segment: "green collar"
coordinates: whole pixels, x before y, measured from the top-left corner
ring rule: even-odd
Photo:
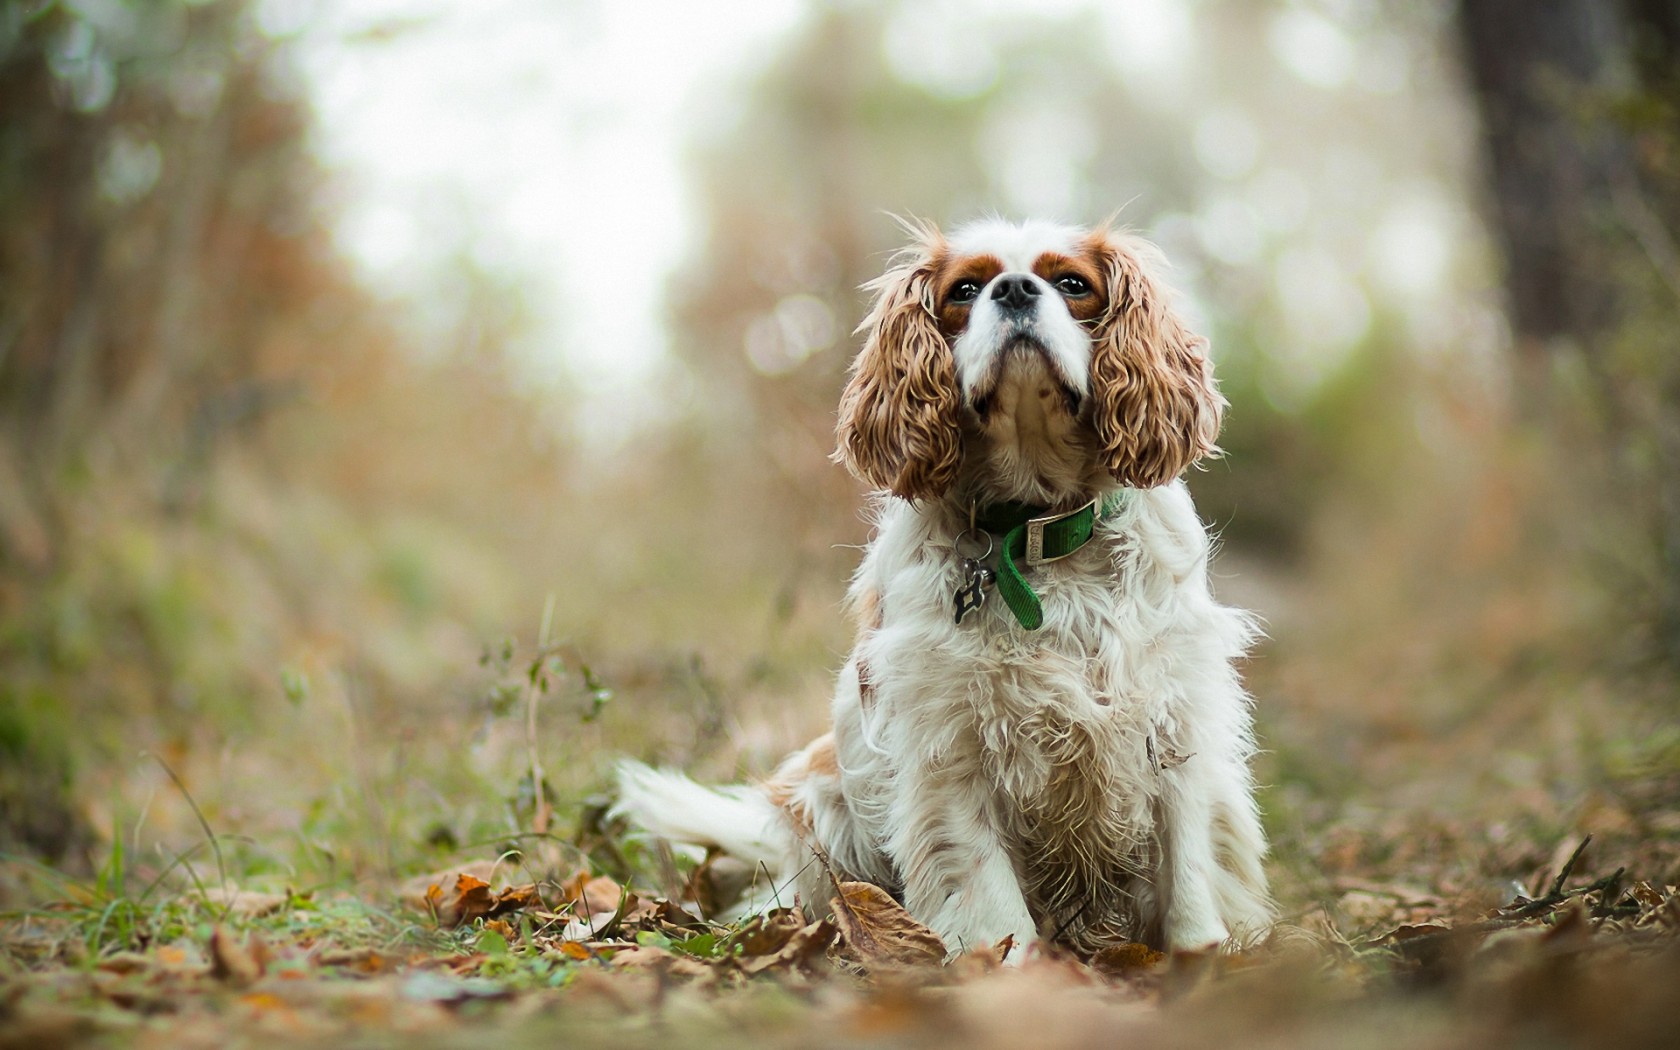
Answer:
[[[1074,510],[1058,514],[1046,514],[1044,508],[1013,502],[986,506],[975,511],[974,525],[990,533],[1002,536],[997,572],[997,589],[1022,627],[1030,631],[1042,627],[1043,615],[1040,599],[1022,575],[1022,565],[1028,569],[1064,558],[1077,552],[1091,539],[1098,518],[1114,513],[1121,502],[1121,492],[1094,500]]]

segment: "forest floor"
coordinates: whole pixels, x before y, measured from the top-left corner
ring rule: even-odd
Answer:
[[[873,887],[835,883],[834,918],[812,923],[785,909],[736,926],[706,923],[698,915],[709,884],[645,853],[632,865],[665,872],[625,883],[589,869],[589,855],[624,864],[623,842],[537,836],[499,862],[462,862],[394,886],[250,887],[200,853],[197,887],[165,891],[175,873],[126,871],[120,848],[93,880],[59,880],[57,899],[0,918],[0,1047],[103,1046],[211,1047],[313,1044],[372,1046],[908,1046],[1041,1047],[1246,1044],[1296,1047],[1673,1046],[1680,1033],[1680,894],[1671,884],[1680,865],[1672,776],[1625,782],[1620,801],[1653,805],[1595,818],[1610,830],[1590,840],[1492,841],[1471,821],[1334,821],[1280,840],[1273,874],[1286,919],[1262,944],[1242,954],[1158,954],[1136,944],[1086,959],[1035,950],[1002,966],[996,952],[973,951],[944,964],[945,948]],[[1499,895],[1484,870],[1544,855],[1546,859]]]
[[[1381,678],[1344,646],[1320,662],[1281,616],[1282,637],[1248,667],[1266,751],[1257,760],[1281,924],[1245,953],[1161,955],[1135,944],[1083,959],[1051,951],[971,952],[945,962],[946,950],[877,890],[836,882],[832,918],[814,923],[786,910],[730,926],[703,918],[722,871],[627,837],[587,795],[609,753],[639,746],[599,736],[564,745],[579,779],[560,785],[557,804],[530,809],[530,775],[502,801],[440,780],[425,786],[441,815],[502,804],[518,821],[475,837],[422,831],[432,816],[396,822],[382,860],[326,869],[308,862],[373,833],[296,814],[284,781],[319,778],[301,741],[253,734],[249,752],[225,747],[249,799],[199,808],[175,775],[130,823],[157,825],[165,794],[185,803],[189,835],[145,852],[116,835],[97,850],[97,870],[77,876],[14,857],[0,865],[0,1047],[484,1046],[1078,1047],[1082,1046],[1483,1047],[1498,1045],[1635,1048],[1680,1046],[1680,736],[1666,719],[1665,686],[1616,689],[1518,662],[1443,699],[1438,680],[1402,670]],[[253,841],[278,853],[280,833],[228,822],[266,800],[300,845],[286,865],[254,863]],[[445,743],[432,775],[464,763],[465,728],[435,724],[417,736]],[[549,664],[503,661],[490,670],[535,686]],[[375,740],[370,720],[359,753],[396,753],[408,729]],[[321,759],[378,801],[386,781]],[[604,690],[586,667],[581,718],[598,714]],[[297,715],[326,749],[319,718],[305,702]],[[516,731],[500,765],[518,767],[525,749]],[[651,733],[644,708],[622,730]],[[501,768],[501,790],[523,774]]]

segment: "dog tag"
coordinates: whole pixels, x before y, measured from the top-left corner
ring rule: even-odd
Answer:
[[[955,623],[960,624],[965,616],[983,605],[986,595],[985,588],[994,582],[994,573],[977,559],[966,558],[963,565],[965,583],[954,592]]]

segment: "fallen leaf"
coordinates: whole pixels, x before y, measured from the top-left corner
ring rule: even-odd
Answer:
[[[1000,942],[990,947],[989,955],[993,956],[1000,965],[1007,960],[1016,947],[1014,934],[1007,934]]]
[[[675,956],[668,966],[659,971],[668,977],[696,979],[697,985],[703,986],[718,979],[719,969],[701,960],[683,956]]]
[[[752,957],[775,954],[785,946],[789,940],[806,927],[803,917],[790,909],[778,909],[768,913],[755,916],[742,926],[734,939],[736,950],[742,955]]]
[[[262,976],[263,968],[257,953],[236,942],[233,937],[224,927],[215,926],[208,942],[211,965],[211,973],[216,979],[229,983],[242,985],[251,983]]]
[[[392,963],[380,952],[371,948],[325,950],[313,957],[313,962],[320,967],[340,967],[364,974],[378,974],[392,969]]]
[[[426,908],[433,914],[440,926],[459,926],[478,918],[491,918],[540,904],[541,900],[535,884],[507,888],[498,893],[493,892],[489,883],[470,874],[461,873],[456,876],[452,890],[446,891],[437,882],[428,887],[425,894]]]
[[[625,912],[637,908],[638,900],[635,894],[626,894],[619,899],[617,910],[606,910],[598,907],[591,911],[585,910],[581,902],[577,905],[578,913],[565,924],[560,933],[562,940],[585,941],[599,939],[619,929]]]
[[[563,904],[571,904],[576,915],[587,918],[604,913],[610,915],[617,912],[623,900],[624,891],[616,881],[607,876],[589,877],[587,872],[580,872],[562,888]]]
[[[98,969],[107,972],[123,975],[150,969],[154,962],[148,957],[138,952],[124,951],[100,959],[96,965]]]
[[[1630,895],[1643,907],[1654,909],[1662,906],[1665,900],[1665,896],[1646,881],[1637,881],[1629,890]]]
[[[469,920],[474,910],[481,914],[487,911],[490,901],[489,883],[472,875],[461,873],[456,876],[452,891],[446,891],[440,883],[431,884],[425,892],[426,906],[440,926],[455,926]]]
[[[659,946],[626,944],[615,949],[609,964],[615,968],[639,968],[667,964],[676,958],[676,954]],[[570,957],[588,959],[588,951],[574,942],[567,942],[562,947],[562,951]],[[573,948],[582,953],[581,956],[572,954]]]
[[[153,958],[159,967],[169,971],[184,972],[200,970],[206,963],[196,942],[184,939],[177,942],[161,946],[153,952]]]
[[[860,962],[867,966],[914,966],[943,964],[947,948],[936,934],[913,918],[881,888],[865,882],[837,882],[838,893],[830,902],[835,924],[847,947]]]
[[[522,886],[510,887],[498,894],[487,915],[494,917],[538,906],[543,904],[536,884],[527,884]]]
[[[662,898],[654,902],[654,912],[652,918],[661,926],[681,931],[693,931],[707,929],[707,924],[674,902]]]
[[[1337,901],[1337,907],[1348,923],[1355,927],[1367,930],[1405,916],[1395,914],[1401,910],[1398,897],[1387,893],[1374,893],[1364,890],[1354,890],[1343,893]]]
[[[434,888],[452,885],[459,875],[465,874],[485,883],[491,882],[499,869],[495,861],[470,861],[445,869],[407,879],[397,887],[397,897],[406,905],[420,911],[432,911],[431,894]]]
[[[1109,976],[1119,976],[1151,969],[1166,958],[1165,954],[1140,943],[1131,942],[1106,946],[1097,952],[1090,961],[1090,965],[1099,972]]]
[[[242,996],[240,1000],[243,1004],[255,1010],[264,1011],[287,1008],[287,1003],[281,997],[269,992],[254,992]]]
[[[796,929],[774,954],[767,954],[748,959],[740,963],[741,970],[749,975],[777,971],[809,972],[819,960],[826,958],[827,950],[837,937],[838,929],[831,921],[825,919]]]
[[[624,925],[639,928],[648,928],[657,924],[660,907],[665,901],[642,899],[631,893],[619,919]]]
[[[1387,933],[1368,942],[1371,946],[1393,944],[1419,937],[1440,934],[1452,929],[1446,922],[1430,922],[1400,925]]]
[[[1551,925],[1543,937],[1543,942],[1555,948],[1563,945],[1577,947],[1589,940],[1593,932],[1588,920],[1587,907],[1578,897],[1562,905],[1553,913]]]
[[[685,890],[687,899],[694,901],[703,916],[710,918],[726,912],[740,900],[754,881],[757,869],[749,863],[713,850],[691,875]]]

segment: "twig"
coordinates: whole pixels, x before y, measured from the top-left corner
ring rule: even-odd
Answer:
[[[1588,834],[1580,843],[1565,862],[1553,883],[1548,896],[1557,896],[1561,891],[1579,858],[1592,839],[1592,835]]]
[[[1591,839],[1589,834],[1573,852],[1562,868],[1545,895],[1517,906],[1501,909],[1499,914],[1502,918],[1519,919],[1530,918],[1555,908],[1570,899],[1596,892],[1608,891],[1618,887],[1626,868],[1619,868],[1614,872],[1587,885],[1566,892],[1563,888],[1576,863]]]

